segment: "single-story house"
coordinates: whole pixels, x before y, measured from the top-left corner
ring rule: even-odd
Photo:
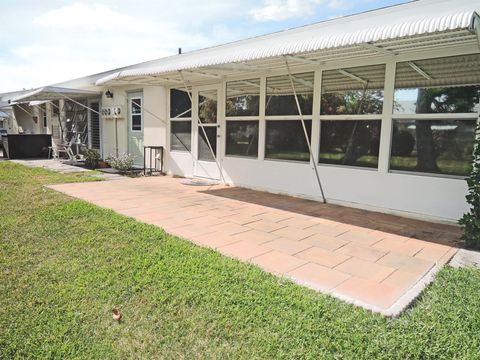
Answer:
[[[135,155],[138,164],[143,164],[143,145],[164,146],[165,171],[173,175],[206,178],[246,187],[318,200],[439,221],[455,221],[467,210],[465,178],[470,170],[479,109],[480,71],[480,0],[421,0],[349,16],[191,52],[184,53],[11,96],[11,103],[32,105],[33,101],[45,102],[45,124],[48,129],[54,115],[66,120],[66,103],[85,109],[86,144],[101,151],[102,157],[125,152]]]

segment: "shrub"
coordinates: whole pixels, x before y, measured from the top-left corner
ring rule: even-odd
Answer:
[[[467,180],[468,188],[468,193],[466,197],[467,202],[470,206],[469,211],[463,215],[463,217],[459,220],[459,224],[463,226],[463,234],[462,239],[465,240],[467,248],[480,249],[480,122],[476,130],[476,137],[473,155],[473,164],[471,174]]]
[[[132,170],[134,162],[134,157],[130,154],[125,153],[119,156],[112,156],[114,155],[109,156],[107,160],[112,168],[117,169],[120,173],[124,173],[128,171]]]
[[[87,149],[85,152],[84,156],[85,158],[85,164],[88,168],[93,169],[95,169],[97,166],[100,159],[100,155],[97,149]]]

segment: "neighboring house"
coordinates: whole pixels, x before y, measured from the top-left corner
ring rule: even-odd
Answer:
[[[456,221],[466,209],[466,184],[464,179],[469,170],[479,108],[480,71],[479,0],[421,0],[169,57],[55,85],[56,89],[10,97],[13,102],[38,101],[70,101],[59,87],[80,91],[74,97],[78,103],[82,97],[81,91],[92,91],[98,93],[83,96],[83,105],[100,110],[101,116],[88,112],[88,146],[100,148],[102,155],[127,152],[135,155],[138,163],[143,163],[143,145],[164,145],[166,170],[171,174],[212,179],[246,187],[322,200],[320,185],[329,202],[430,219]]]

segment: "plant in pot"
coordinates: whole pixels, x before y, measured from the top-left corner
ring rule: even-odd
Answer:
[[[98,165],[100,159],[100,155],[97,149],[87,149],[84,154],[85,161],[85,165],[89,168],[91,169],[95,169]]]
[[[125,153],[119,156],[110,156],[106,159],[112,168],[116,169],[119,173],[124,174],[132,170],[133,168],[134,161],[134,157],[130,154]]]

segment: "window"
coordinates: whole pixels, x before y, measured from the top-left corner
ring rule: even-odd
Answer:
[[[100,149],[100,117],[98,112],[100,111],[100,106],[99,102],[93,102],[89,104],[89,106],[92,110],[90,110],[90,116],[91,138],[91,147],[94,149]]]
[[[260,88],[260,79],[250,79],[246,80],[241,80],[227,83],[226,88],[226,115],[227,119],[226,124],[226,145],[225,154],[228,156],[235,156],[255,158],[258,157],[259,112]],[[237,118],[242,116],[242,120]]]
[[[170,151],[191,151],[192,124],[191,120],[192,112],[192,106],[190,96],[186,91],[178,89],[170,89]]]
[[[142,99],[140,98],[132,98],[131,101],[131,130],[134,131],[141,131],[142,129]]]
[[[231,82],[227,82],[226,89],[226,117],[235,116],[259,116],[260,79],[251,79],[249,80],[243,80]]]
[[[41,106],[42,118],[43,122],[43,126],[44,128],[48,128],[47,115],[46,104],[44,104]]]
[[[198,114],[200,122],[206,124],[213,124],[217,122],[217,90],[206,90],[199,92],[198,101]]]
[[[394,120],[393,127],[390,169],[428,173],[467,176],[471,170],[476,125],[475,121],[469,120],[409,120]]]
[[[199,139],[198,150],[198,156],[199,160],[211,161],[215,160],[208,144],[209,143],[212,149],[214,154],[216,154],[217,136],[217,128],[213,126],[203,126],[199,125],[199,129],[198,130],[199,134],[198,139]]]
[[[266,116],[293,115],[299,115],[298,109],[293,92],[290,79],[288,75],[283,75],[267,78],[266,91]],[[292,75],[295,88],[303,115],[312,115],[314,73],[304,73],[302,74],[296,74]]]
[[[383,109],[383,101],[385,74],[385,65],[367,66],[323,71],[322,78],[321,115],[341,115],[348,114],[353,115],[376,114],[381,114]]]
[[[191,118],[191,110],[192,106],[189,94],[186,91],[178,89],[170,89],[170,118]]]
[[[477,115],[479,108],[480,71],[480,54],[466,55],[397,63],[393,111],[394,115],[390,164],[390,169],[423,173],[465,176],[470,173]]]
[[[480,54],[431,59],[398,63],[396,73],[394,103],[394,113],[398,114],[475,113],[479,111],[480,71]]]
[[[173,151],[191,151],[191,121],[172,121],[171,126],[170,149]]]
[[[381,122],[380,120],[336,120],[333,121],[321,120],[321,132],[319,162],[321,163],[345,165],[378,168],[378,163]]]
[[[242,156],[247,157],[258,157],[258,143],[259,121],[236,121],[228,120],[226,130],[226,155]]]
[[[299,120],[266,120],[266,141],[265,158],[270,159],[275,159],[310,162],[310,156],[307,143],[301,121]],[[312,120],[305,120],[305,124],[307,129],[307,134],[311,140],[311,130]]]

